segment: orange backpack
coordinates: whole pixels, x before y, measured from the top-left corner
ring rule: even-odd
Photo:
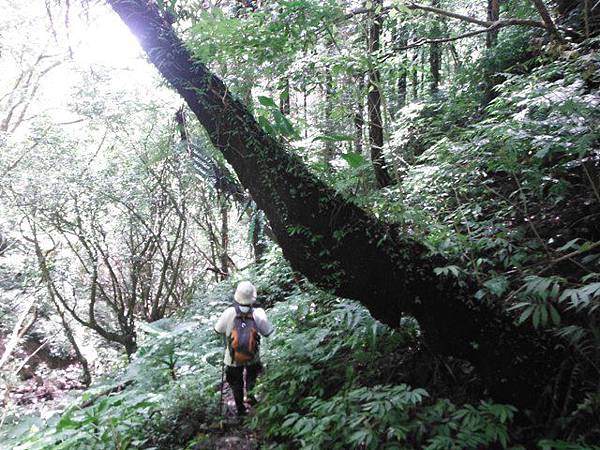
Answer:
[[[231,334],[229,337],[229,349],[232,361],[240,365],[245,364],[253,360],[258,352],[260,338],[256,324],[253,315],[253,307],[246,313],[242,312],[238,304],[234,303],[236,313]]]

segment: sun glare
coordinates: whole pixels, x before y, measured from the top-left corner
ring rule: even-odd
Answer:
[[[116,92],[129,92],[136,97],[140,92],[157,91],[155,95],[160,95],[157,89],[157,71],[145,58],[142,48],[135,37],[112,10],[106,4],[100,4],[90,7],[87,17],[80,11],[73,11],[69,22],[68,31],[61,34],[62,39],[57,48],[66,55],[63,62],[45,76],[43,82],[45,86],[43,97],[39,102],[39,108],[56,124],[76,122],[81,118],[78,114],[73,112],[70,105],[70,95],[81,86],[83,74],[100,73],[110,78],[110,86]],[[19,132],[25,135],[27,131],[23,126]]]
[[[98,11],[94,20],[85,27],[80,30],[81,35],[80,37],[81,41],[78,58],[85,62],[118,68],[129,68],[136,63],[143,62],[141,60],[142,50],[137,40],[127,28],[119,19],[117,15],[109,10],[104,11]]]

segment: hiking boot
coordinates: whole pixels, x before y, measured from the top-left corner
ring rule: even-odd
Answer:
[[[248,395],[247,399],[247,403],[252,406],[256,405],[258,402],[257,398],[253,395]]]

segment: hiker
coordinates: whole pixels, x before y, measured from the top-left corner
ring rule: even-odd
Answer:
[[[238,285],[234,295],[234,304],[223,312],[214,327],[215,331],[226,335],[227,341],[224,358],[226,379],[232,389],[238,415],[242,416],[246,414],[246,408],[244,402],[244,377],[246,381],[246,390],[249,403],[256,403],[255,397],[250,393],[255,384],[257,376],[262,370],[259,354],[260,336],[268,337],[274,330],[273,326],[269,321],[263,308],[252,307],[256,300],[256,289],[253,284],[248,281],[242,281]]]

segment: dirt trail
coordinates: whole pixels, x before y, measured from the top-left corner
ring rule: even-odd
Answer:
[[[255,450],[259,448],[259,440],[256,434],[245,426],[244,421],[237,417],[235,403],[231,391],[227,385],[225,385],[223,404],[223,417],[220,421],[209,428],[201,431],[197,436],[199,442],[194,446],[194,450]],[[253,413],[252,407],[246,402],[249,416]]]

